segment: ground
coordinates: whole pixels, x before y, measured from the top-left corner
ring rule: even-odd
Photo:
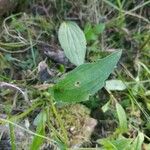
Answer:
[[[142,0],[126,0],[104,0],[100,1],[96,0],[69,0],[25,0],[21,2],[16,0],[0,0],[0,98],[0,149],[26,149],[55,149],[79,149],[83,148],[96,149],[96,148],[109,150],[122,149],[126,150],[130,149],[141,150],[150,150],[150,78],[150,20],[150,13],[148,10],[150,5],[150,1]],[[116,68],[111,74],[106,82],[106,86],[100,90],[87,101],[74,104],[63,103],[56,103],[51,94],[51,89],[65,73],[71,72],[76,66],[69,61],[62,49],[58,37],[58,32],[60,25],[63,21],[74,21],[81,29],[85,35],[87,44],[86,57],[86,61],[91,63],[121,49],[122,55]],[[122,128],[127,120],[127,126],[123,131]]]

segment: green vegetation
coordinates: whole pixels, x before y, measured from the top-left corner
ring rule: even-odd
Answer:
[[[150,32],[149,28],[150,22],[148,17],[150,2],[145,0],[140,1],[128,0],[101,0],[103,1],[93,0],[81,1],[55,0],[51,1],[43,0],[27,0],[22,2],[16,1],[2,0],[0,3],[0,85],[0,149],[24,150],[53,149],[67,150],[76,149],[85,149],[95,150],[99,149],[110,150],[150,150],[150,62]]]

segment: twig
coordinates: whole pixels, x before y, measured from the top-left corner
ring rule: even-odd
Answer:
[[[23,96],[25,101],[30,105],[27,93],[25,90],[25,92],[20,88],[13,84],[8,83],[4,82],[0,82],[0,88],[5,88],[5,87],[13,89],[15,89],[20,92]]]

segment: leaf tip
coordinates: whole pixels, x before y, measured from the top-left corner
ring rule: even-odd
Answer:
[[[121,58],[122,53],[122,49],[121,49],[116,52],[119,58],[120,56]]]

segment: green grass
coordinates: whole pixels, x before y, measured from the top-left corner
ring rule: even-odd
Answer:
[[[9,125],[11,145],[13,150],[16,150],[16,145],[21,144],[16,140],[15,129],[19,128],[26,133],[28,133],[28,139],[33,138],[40,142],[39,146],[49,143],[53,148],[58,147],[61,149],[69,149],[77,144],[81,145],[79,149],[95,149],[104,148],[110,150],[118,149],[124,143],[127,150],[130,146],[139,148],[141,142],[146,149],[150,148],[150,95],[150,65],[149,61],[150,57],[150,37],[148,13],[150,2],[145,0],[140,1],[110,0],[94,1],[90,0],[86,2],[82,1],[58,1],[34,0],[27,3],[30,8],[36,6],[39,13],[43,13],[43,16],[37,16],[33,15],[33,10],[25,8],[26,14],[16,11],[12,14],[8,14],[0,18],[1,22],[0,45],[0,126],[4,126]],[[87,106],[91,113],[90,117],[94,117],[98,123],[95,131],[93,131],[91,138],[89,136],[86,143],[80,143],[77,135],[84,136],[80,131],[89,116],[89,112],[84,114],[83,108],[77,113],[70,109],[75,107],[64,104],[57,105],[49,93],[47,85],[53,86],[53,83],[46,82],[47,84],[43,83],[40,79],[38,71],[40,62],[45,60],[49,67],[54,69],[58,73],[55,80],[62,74],[56,66],[57,65],[44,55],[44,46],[48,44],[56,49],[61,48],[58,39],[58,28],[62,20],[72,20],[77,22],[81,29],[85,31],[87,42],[87,61],[94,61],[119,49],[123,49],[123,55],[116,70],[111,75],[109,79],[116,79],[120,80],[126,85],[126,89],[122,91],[111,91],[104,89],[99,92],[88,101],[81,104]],[[34,125],[33,123],[38,114],[44,110],[47,117],[46,121],[41,120],[40,127]],[[126,115],[127,126],[127,130],[122,130],[119,128],[126,126],[126,124],[123,124],[121,118],[117,113],[121,113]],[[103,124],[103,129],[104,135],[102,135],[101,124],[105,122],[108,123],[111,121],[110,128]],[[29,120],[29,128],[26,128],[25,119]],[[8,86],[2,86],[3,82],[11,84]],[[120,107],[116,109],[118,102]],[[105,108],[105,112],[102,111],[101,108]],[[43,127],[46,129],[44,134]],[[3,133],[0,129],[0,135]],[[29,144],[31,146],[32,140]],[[121,143],[119,146],[117,143]],[[76,130],[74,130],[74,125]]]

